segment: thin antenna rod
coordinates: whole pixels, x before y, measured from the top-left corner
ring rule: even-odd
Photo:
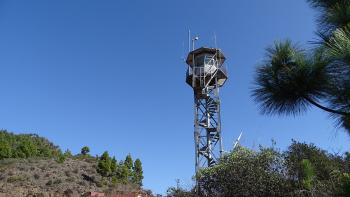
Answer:
[[[191,33],[189,28],[188,33],[188,52],[192,51],[191,50]]]
[[[181,58],[181,61],[182,59],[185,63],[186,61],[185,56],[186,52],[185,51],[185,44],[186,43],[182,42],[183,54]]]
[[[214,32],[214,41],[215,47],[217,50],[217,41],[216,32]]]

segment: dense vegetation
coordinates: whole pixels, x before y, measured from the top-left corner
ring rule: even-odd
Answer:
[[[126,156],[125,160],[118,163],[115,157],[111,158],[108,153],[107,151],[102,154],[98,161],[97,170],[102,176],[107,177],[111,177],[112,181],[112,182],[117,183],[115,182],[124,183],[130,183],[128,182],[142,186],[143,173],[142,166],[140,159],[136,159],[134,163],[130,154]]]
[[[0,160],[6,158],[27,158],[32,157],[51,158],[59,156],[61,154],[61,150],[56,146],[50,142],[46,139],[39,136],[35,134],[22,134],[16,135],[8,132],[4,130],[0,130]]]
[[[211,168],[204,169],[199,175],[199,186],[200,196],[350,196],[350,153],[343,156],[332,154],[318,148],[312,144],[301,143],[294,141],[286,151],[282,152],[274,148],[265,148],[261,147],[259,151],[255,151],[240,147],[224,157],[219,164]],[[168,192],[168,196],[196,196],[194,191],[187,191],[181,188],[170,188]]]
[[[288,114],[297,115],[307,110],[311,106],[315,106],[323,110],[336,120],[337,126],[343,127],[350,133],[350,0],[308,0],[311,6],[319,12],[318,19],[318,28],[317,35],[319,39],[313,46],[312,50],[305,50],[297,46],[290,41],[276,42],[275,45],[267,49],[266,60],[258,67],[255,81],[256,85],[253,91],[253,96],[260,105],[262,112],[266,114]]]
[[[63,153],[58,147],[46,139],[35,134],[18,134],[18,135],[2,130],[0,132],[0,162],[7,164],[7,160],[12,161],[9,163],[13,163],[14,159],[32,159],[43,160],[47,159],[49,161],[54,160],[59,164],[64,164],[68,159],[70,163],[77,161],[82,161],[90,163],[92,162],[96,172],[100,174],[103,179],[101,184],[101,181],[97,182],[88,174],[84,174],[84,179],[88,179],[98,185],[107,185],[128,184],[142,186],[143,174],[141,159],[136,159],[134,163],[130,154],[126,156],[125,160],[118,163],[115,157],[111,158],[106,150],[101,156],[92,157],[89,153],[91,149],[87,146],[82,147],[80,154],[74,155],[68,150]],[[20,162],[23,160],[17,160]]]

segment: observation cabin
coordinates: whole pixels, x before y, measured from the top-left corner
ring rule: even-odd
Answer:
[[[226,59],[224,55],[219,49],[213,48],[202,47],[189,52],[186,62],[189,65],[186,76],[186,80],[187,84],[191,86],[195,90],[201,90],[209,86],[222,87],[226,81],[228,77],[227,75],[227,71],[223,64]]]

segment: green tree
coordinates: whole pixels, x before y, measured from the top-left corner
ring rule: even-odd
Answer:
[[[142,186],[143,174],[142,164],[140,160],[141,159],[136,159],[134,163],[133,170],[132,182],[141,186]]]
[[[124,165],[127,170],[128,178],[127,177],[128,181],[132,181],[133,171],[133,160],[130,154],[128,154],[125,159],[124,161]]]
[[[81,154],[83,155],[87,155],[90,151],[90,148],[88,146],[84,146],[81,150]]]
[[[125,159],[124,164],[128,169],[132,170],[133,166],[133,160],[130,154],[128,154]]]
[[[97,168],[97,172],[101,174],[101,175],[106,177],[111,175],[112,170],[111,169],[111,159],[107,151],[105,151],[101,156],[98,162]]]
[[[117,179],[122,183],[128,183],[129,181],[130,170],[128,168],[123,162],[120,162],[117,168],[116,175]]]
[[[313,50],[306,51],[293,44],[289,41],[280,42],[276,42],[274,46],[267,49],[267,55],[264,62],[257,68],[255,82],[255,87],[252,94],[256,102],[260,104],[263,113],[268,114],[278,114],[297,115],[304,112],[311,106],[318,107],[331,115],[331,117],[335,118],[338,125],[346,129],[350,132],[350,30],[350,1],[338,0],[308,0],[311,6],[320,12],[318,20],[318,34],[321,40],[315,46]]]
[[[111,168],[110,166],[111,170],[111,173],[115,174],[117,170],[117,161],[114,156],[111,161]]]
[[[345,170],[345,163],[343,158],[337,155],[332,155],[321,149],[317,147],[313,144],[309,144],[297,142],[293,140],[291,145],[289,146],[287,151],[284,152],[285,157],[284,159],[286,163],[288,170],[288,176],[296,180],[303,180],[305,176],[303,165],[303,160],[306,159],[311,163],[315,173],[316,180],[325,181],[330,180],[332,171],[336,170],[343,171]]]

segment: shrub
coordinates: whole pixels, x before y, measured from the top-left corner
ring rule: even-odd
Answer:
[[[18,175],[16,176],[12,176],[7,179],[8,184],[9,183],[12,183],[19,182],[27,180],[25,176]]]
[[[34,177],[36,180],[40,178],[40,175],[38,174],[34,174]]]
[[[273,148],[266,148],[260,147],[260,151],[255,151],[240,147],[236,149],[222,158],[217,165],[202,170],[197,174],[200,196],[350,196],[350,178],[349,157],[347,153],[345,157],[330,154],[312,144],[301,143],[294,141],[286,151],[282,152]],[[170,188],[168,192],[169,196],[186,196],[191,195],[194,193],[178,188]]]
[[[90,148],[88,146],[84,146],[81,150],[81,154],[83,155],[87,155],[90,151]]]
[[[53,181],[51,180],[49,180],[46,184],[46,186],[50,186],[53,185]]]

